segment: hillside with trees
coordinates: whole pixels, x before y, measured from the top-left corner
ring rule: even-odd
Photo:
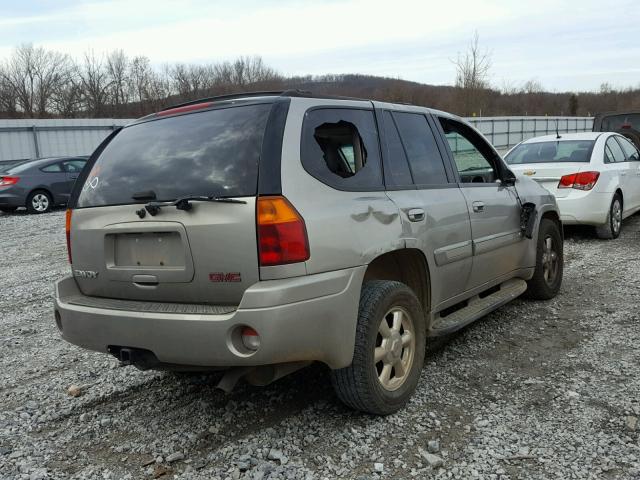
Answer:
[[[467,116],[532,115],[592,115],[596,112],[633,109],[640,110],[640,88],[617,90],[604,83],[598,92],[547,92],[535,78],[519,86],[494,87],[488,81],[491,64],[490,54],[480,49],[477,34],[465,53],[452,61],[452,72],[455,76],[455,86],[436,86],[398,79],[356,74],[287,77],[265,64],[261,57],[240,57],[235,60],[202,64],[166,64],[155,67],[149,58],[141,56],[130,57],[121,49],[102,55],[89,51],[80,59],[73,59],[68,55],[27,44],[16,47],[10,57],[0,60],[0,118],[55,118],[102,117],[125,118],[141,116],[173,104],[204,97],[245,91],[302,89],[315,92],[427,106]]]

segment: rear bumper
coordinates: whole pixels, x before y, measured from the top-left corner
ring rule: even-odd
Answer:
[[[584,192],[575,190],[571,192],[567,197],[561,197],[556,199],[560,212],[561,221],[565,224],[603,225],[606,221],[611,202],[612,197],[612,193],[603,193],[590,191]]]
[[[231,313],[217,315],[161,313],[145,311],[125,311],[79,305],[71,302],[82,296],[73,277],[66,277],[56,283],[55,304],[59,327],[65,340],[82,347],[101,352],[107,352],[110,345],[151,350],[160,362],[171,364],[210,367],[254,366],[299,361],[320,361],[335,369],[349,365],[352,359],[360,291],[366,266],[288,279],[259,282],[247,290],[238,309]],[[250,326],[260,334],[261,348],[251,354],[237,350],[237,328],[241,326]]]
[[[25,205],[25,199],[23,195],[16,194],[9,191],[3,191],[0,186],[0,206],[5,207],[19,207]]]

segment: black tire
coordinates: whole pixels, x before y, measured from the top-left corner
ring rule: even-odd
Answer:
[[[540,223],[537,241],[536,252],[536,265],[534,275],[527,283],[528,287],[525,293],[526,298],[538,300],[547,300],[556,296],[561,286],[563,274],[563,266],[564,262],[563,251],[563,238],[560,230],[560,226],[554,221],[547,218],[543,218]],[[549,260],[554,261],[554,257],[548,252],[549,246],[549,240],[551,240],[551,252],[555,254],[555,270]]]
[[[350,407],[365,412],[378,415],[386,415],[395,412],[405,405],[413,393],[419,380],[424,361],[426,342],[426,331],[424,314],[419,301],[411,289],[399,282],[375,280],[367,282],[363,285],[360,300],[353,360],[349,367],[331,371],[331,379],[334,390],[341,401]],[[395,330],[389,331],[396,337],[387,337],[386,343],[389,347],[389,356],[375,364],[375,349],[383,338],[379,333],[384,318],[388,323],[393,315],[392,310],[403,312],[399,315],[412,323],[414,332],[413,356],[408,355],[410,351],[402,346],[405,337],[401,337],[399,346]],[[378,370],[388,359],[398,355],[400,359],[404,358],[407,353],[407,367],[402,377],[397,376],[396,367],[391,367],[393,378],[388,382],[400,382],[396,389],[384,388],[379,376],[383,374]],[[407,330],[398,330],[403,336]]]
[[[30,193],[27,199],[26,203],[26,207],[29,213],[34,214],[38,214],[50,212],[53,207],[53,201],[51,195],[47,192],[43,190],[37,190]]]
[[[616,193],[613,198],[609,210],[605,224],[596,227],[596,235],[601,239],[615,239],[619,237],[622,229],[622,222],[623,200],[619,193]]]
[[[17,209],[17,207],[10,206],[6,206],[4,207],[0,207],[0,211],[4,213],[12,213],[16,211]]]

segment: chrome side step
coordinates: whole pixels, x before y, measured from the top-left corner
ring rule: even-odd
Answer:
[[[431,327],[428,333],[428,337],[435,337],[445,335],[456,331],[462,328],[512,300],[522,294],[527,289],[527,285],[525,281],[521,279],[511,279],[499,285],[499,290],[483,298],[481,298],[477,295],[468,299],[468,305],[444,317],[439,313],[435,314]]]

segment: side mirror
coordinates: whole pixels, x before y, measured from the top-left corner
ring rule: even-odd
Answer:
[[[506,168],[503,173],[502,177],[502,182],[504,186],[514,186],[516,182],[516,176],[510,169]]]

